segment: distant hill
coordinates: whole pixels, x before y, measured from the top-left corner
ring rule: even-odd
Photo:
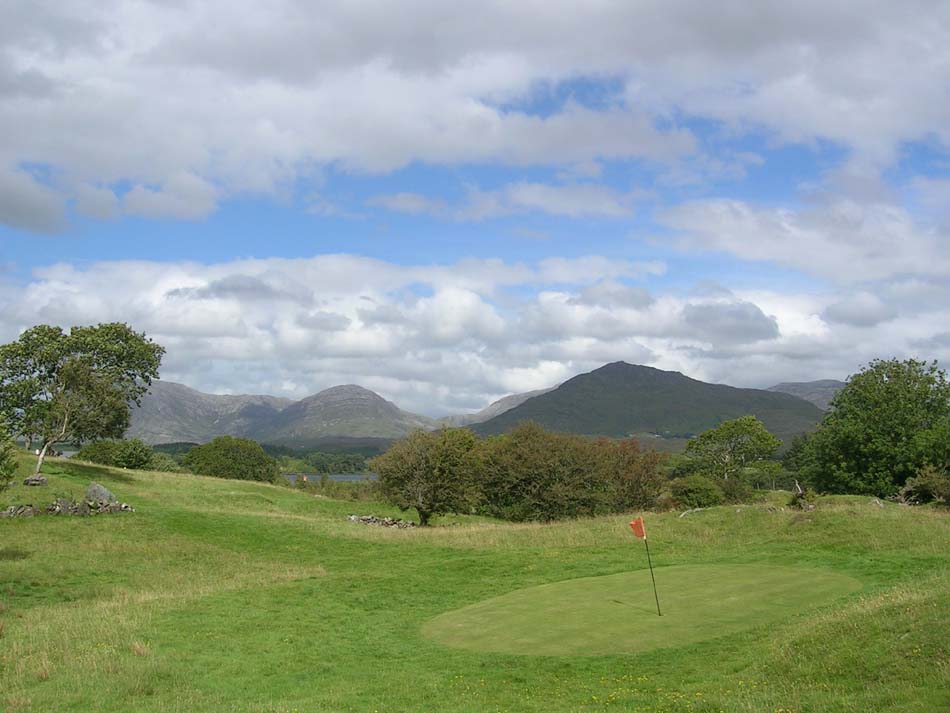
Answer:
[[[822,410],[828,410],[831,400],[843,386],[846,382],[830,379],[807,382],[784,382],[768,388],[769,391],[785,393],[801,398],[814,404]]]
[[[573,378],[551,391],[535,397],[483,423],[471,427],[482,436],[503,433],[523,420],[532,420],[549,429],[580,434],[622,437],[637,433],[655,433],[665,437],[683,437],[697,434],[727,420],[750,414],[759,418],[770,431],[786,441],[794,435],[813,429],[822,416],[821,410],[813,404],[789,394],[755,389],[742,389],[699,381],[675,372],[617,362]]]
[[[291,403],[290,399],[258,395],[221,395],[207,394],[177,383],[158,380],[151,385],[150,392],[142,401],[141,407],[132,409],[131,424],[126,436],[130,438],[139,438],[149,443],[206,442],[219,435],[249,436],[261,422],[274,416]]]
[[[435,422],[431,419],[404,411],[372,391],[356,385],[344,385],[330,388],[291,404],[261,424],[254,432],[256,440],[277,444],[294,444],[298,446],[308,446],[322,439],[335,436],[386,438],[399,438],[419,428],[435,428]]]
[[[256,395],[218,395],[206,394],[174,382],[155,381],[140,408],[133,408],[127,438],[140,438],[149,443],[206,442],[219,435],[233,435],[281,445],[315,448],[345,440],[380,443],[403,436],[415,429],[436,427],[433,420],[403,411],[370,390],[354,385],[336,386],[296,402],[284,398]]]
[[[467,426],[486,421],[522,404],[529,399],[548,392],[557,387],[550,388],[509,395],[495,401],[483,409],[475,413],[448,416],[438,419],[438,424],[453,427]]]

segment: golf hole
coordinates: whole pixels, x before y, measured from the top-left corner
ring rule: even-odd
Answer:
[[[440,615],[423,625],[422,635],[446,646],[477,651],[529,655],[599,655],[642,652],[658,648],[671,648],[712,639],[763,624],[778,621],[861,589],[859,580],[829,570],[760,565],[690,565],[657,568],[655,572],[662,616],[658,616],[648,569],[609,575],[568,580],[517,590]]]

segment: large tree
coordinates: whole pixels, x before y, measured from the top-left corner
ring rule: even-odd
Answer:
[[[416,508],[421,526],[428,526],[431,516],[451,512],[467,512],[476,504],[480,493],[476,480],[477,463],[475,454],[476,438],[472,432],[463,428],[446,428],[436,432],[415,431],[405,438],[395,443],[383,454],[371,460],[368,466],[379,474],[382,490],[387,499],[401,509]]]
[[[718,426],[708,430],[688,442],[684,453],[692,460],[696,471],[724,480],[728,480],[740,474],[745,467],[772,457],[782,442],[768,431],[758,419],[751,415],[724,422]]]
[[[946,440],[950,433],[950,383],[937,365],[911,359],[905,360],[874,360],[859,373],[851,376],[832,401],[830,409],[805,447],[805,474],[817,488],[824,491],[875,495],[882,497],[893,494],[926,464],[942,467],[950,465]]]
[[[82,442],[95,439],[120,437],[128,426],[130,404],[138,404],[158,372],[164,348],[122,322],[73,328],[67,332],[56,326],[40,325],[25,330],[15,342],[0,346],[0,414],[10,426],[13,434],[24,437],[28,445],[34,438],[39,440],[41,447],[35,470],[38,474],[48,450],[56,443],[64,441]]]

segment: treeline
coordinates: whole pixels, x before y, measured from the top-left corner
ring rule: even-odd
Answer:
[[[274,482],[280,472],[303,472],[319,474],[358,474],[367,472],[367,459],[363,454],[346,452],[299,451],[279,446],[261,445],[249,439],[227,436],[222,436],[206,444],[182,442],[150,446],[138,439],[96,441],[85,445],[75,456],[82,460],[117,467],[175,472],[192,472],[197,474]]]
[[[369,467],[379,474],[381,491],[388,500],[402,509],[415,508],[422,525],[427,525],[432,516],[449,512],[482,514],[514,521],[542,521],[612,513],[653,506],[665,483],[661,467],[666,456],[651,450],[643,450],[636,440],[593,439],[550,432],[533,423],[524,423],[504,435],[481,440],[465,428],[448,428],[435,432],[416,431],[370,462]]]
[[[83,446],[76,455],[77,459],[115,467],[172,472],[188,472],[200,475],[267,482],[277,482],[280,472],[277,460],[268,455],[259,444],[252,440],[222,435],[206,444],[175,444],[168,449],[171,453],[154,449],[138,439],[96,441]]]

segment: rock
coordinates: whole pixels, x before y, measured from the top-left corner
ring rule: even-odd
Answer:
[[[0,512],[0,518],[28,517],[32,517],[39,514],[41,512],[31,505],[20,505],[18,506],[11,506]]]
[[[371,515],[361,516],[353,515],[349,515],[348,520],[365,524],[387,527],[393,527],[402,529],[416,527],[415,523],[398,519],[388,518],[382,518]]]
[[[40,486],[47,485],[47,478],[40,474],[32,475],[28,477],[23,481],[23,485],[30,486]]]
[[[116,502],[118,500],[113,493],[103,486],[93,481],[88,487],[85,494],[85,499],[92,501],[102,501],[108,503]]]

